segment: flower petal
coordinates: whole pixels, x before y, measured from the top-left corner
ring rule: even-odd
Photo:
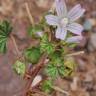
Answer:
[[[78,4],[70,10],[68,14],[69,17],[73,17],[71,16],[78,12],[81,8],[81,6],[82,5]]]
[[[67,15],[67,10],[66,5],[64,1],[65,0],[56,0],[56,8],[57,14],[59,17],[63,17]]]
[[[56,35],[55,35],[57,39],[65,40],[67,33],[67,32],[66,28],[60,27],[58,27],[56,31]]]
[[[69,38],[67,38],[66,42],[71,43],[78,43],[84,38],[81,36],[73,36]]]
[[[81,33],[83,30],[84,29],[83,26],[79,25],[81,24],[76,23],[72,23],[68,25],[67,28],[68,30],[75,34],[80,35],[81,35]]]
[[[36,34],[38,37],[42,37],[43,35],[43,31],[38,31],[40,32],[36,32]]]
[[[42,81],[42,76],[41,75],[37,75],[33,80],[32,85],[31,83],[31,87],[35,87],[36,85]]]
[[[68,14],[68,16],[71,21],[75,21],[76,20],[84,14],[85,10],[86,9],[81,8],[81,5],[79,4],[77,5],[70,10]]]
[[[50,25],[58,25],[59,21],[59,18],[57,16],[51,15],[47,15],[46,17],[45,15],[46,22]]]

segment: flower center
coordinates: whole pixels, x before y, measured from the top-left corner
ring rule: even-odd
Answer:
[[[63,18],[61,21],[61,25],[65,25],[65,27],[68,23],[68,18]]]

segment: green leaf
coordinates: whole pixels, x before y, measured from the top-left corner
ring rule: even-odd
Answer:
[[[57,77],[58,75],[58,70],[56,66],[53,66],[55,65],[51,63],[49,64],[48,65],[46,69],[45,68],[45,72],[46,72],[48,76],[52,77],[53,79]]]
[[[28,31],[28,35],[32,37],[35,37],[36,33],[37,32],[41,32],[42,31],[42,27],[40,25],[37,25],[29,27]]]
[[[23,76],[25,72],[25,64],[22,62],[18,60],[17,60],[13,66],[13,68],[16,72],[18,74]]]
[[[66,73],[65,72],[65,66],[62,66],[58,68],[58,72],[61,77],[64,77]]]
[[[34,64],[37,63],[41,55],[40,50],[40,48],[38,47],[31,47],[33,48],[28,48],[24,53],[25,56],[28,61]]]
[[[54,53],[50,55],[51,62],[56,66],[62,66],[62,65],[64,62],[64,60],[63,60],[61,52],[57,51],[54,52]]]
[[[61,52],[57,51],[56,51],[50,55],[50,59],[53,60],[59,59],[57,58],[61,56]]]
[[[44,92],[49,93],[51,93],[52,89],[53,82],[51,81],[53,80],[45,80],[42,85],[41,88]]]
[[[4,21],[0,23],[0,51],[1,53],[5,53],[7,48],[6,49],[7,40],[12,30],[12,28],[9,22],[8,21]]]
[[[49,43],[48,38],[46,34],[42,37],[41,43],[40,41],[40,46],[41,52],[47,52],[45,53],[49,54],[53,53],[55,49],[54,45],[50,42]]]
[[[47,33],[46,35],[45,33],[42,37],[41,42],[44,43],[49,42],[48,37]]]
[[[47,54],[50,54],[54,52],[54,48],[53,44],[49,43],[42,43],[41,46],[41,52],[47,52]]]
[[[75,62],[73,57],[68,57],[70,58],[66,58],[64,65],[70,69],[74,70],[74,69],[76,66]]]
[[[45,70],[48,76],[51,76],[54,80],[54,78],[58,77],[59,73],[58,71],[62,66],[63,64],[64,66],[63,59],[61,57],[61,53],[57,51],[55,52],[54,53],[50,55],[50,61],[48,65],[47,63],[47,66]]]
[[[56,51],[55,53],[54,51],[54,53],[50,55],[50,60],[49,65],[48,63],[45,69],[46,74],[52,78],[53,79],[54,79],[59,76],[64,77],[71,75],[73,71],[72,71],[74,66],[72,65],[71,65],[73,61],[72,61],[71,57],[70,59],[67,60],[69,61],[65,61],[62,57],[62,56],[61,52]],[[70,62],[69,64],[67,63]]]

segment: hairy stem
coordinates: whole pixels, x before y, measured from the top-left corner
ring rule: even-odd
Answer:
[[[43,67],[45,61],[47,57],[47,55],[45,54],[43,54],[40,59],[38,63],[35,65],[37,66],[35,66],[30,70],[29,71],[30,79],[28,79],[28,80],[25,87],[26,87],[25,90],[26,92],[25,96],[28,96],[26,94],[27,94],[29,90],[30,92],[30,89],[32,82],[33,81],[35,77]]]

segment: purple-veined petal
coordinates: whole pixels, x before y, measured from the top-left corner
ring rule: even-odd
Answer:
[[[56,11],[58,16],[61,17],[67,16],[67,10],[66,5],[64,0],[56,0]]]
[[[84,27],[77,23],[72,23],[68,25],[67,28],[70,32],[75,33],[73,34],[81,35],[82,32],[84,28],[82,28]]]
[[[56,31],[56,34],[55,35],[57,39],[65,40],[67,33],[67,32],[66,28],[62,27],[58,27]]]
[[[71,9],[68,13],[68,16],[71,17],[73,17],[71,16],[75,14],[81,9],[81,5],[79,4],[78,4],[76,6]]]
[[[47,15],[45,16],[46,22],[50,25],[58,25],[59,21],[59,18],[57,16],[51,15]]]
[[[85,10],[86,9],[81,8],[81,5],[79,4],[77,5],[70,10],[68,14],[68,16],[71,21],[75,21],[76,20],[84,14]]]
[[[68,38],[67,38],[66,42],[71,43],[78,43],[84,38],[81,36],[73,36]]]

